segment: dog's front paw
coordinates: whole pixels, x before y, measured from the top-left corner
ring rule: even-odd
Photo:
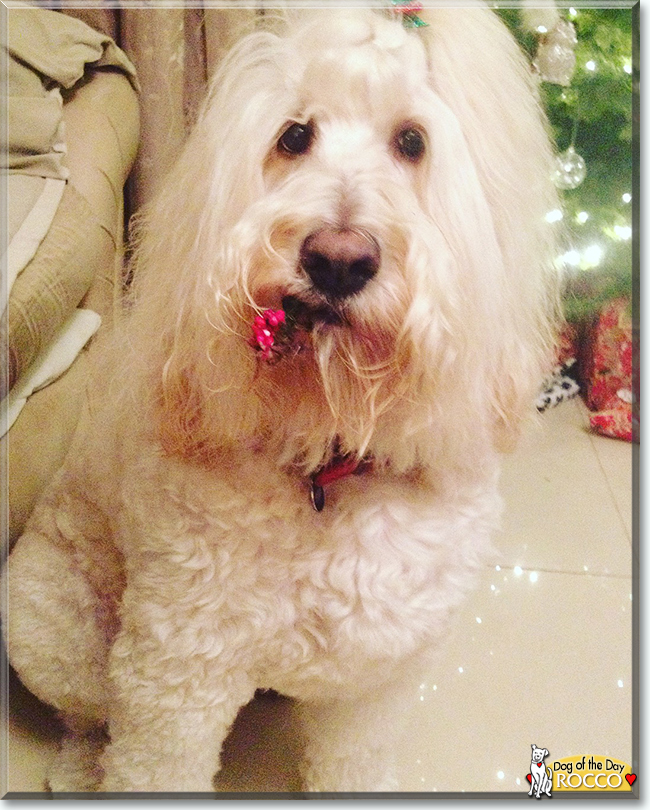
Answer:
[[[376,757],[369,753],[355,758],[337,758],[330,761],[311,762],[305,767],[303,773],[303,787],[306,792],[345,793],[394,792],[400,789],[394,768],[385,762],[384,757]]]
[[[70,733],[65,736],[47,776],[47,788],[53,793],[73,793],[94,792],[98,790],[104,775],[103,770],[99,763],[101,753],[107,741],[107,737],[104,729],[95,729],[84,733]]]

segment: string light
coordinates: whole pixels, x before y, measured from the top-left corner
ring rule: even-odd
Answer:
[[[584,224],[589,218],[589,214],[584,211],[580,211],[576,216],[577,221],[581,224]]]
[[[596,69],[596,64],[593,60],[589,60],[585,65],[586,69],[590,71],[595,71]]]
[[[558,257],[556,264],[559,268],[566,267],[578,267],[582,270],[587,270],[592,269],[600,265],[604,257],[605,253],[604,249],[597,244],[593,244],[581,251],[574,249],[568,251]],[[519,574],[521,570],[515,569],[515,574]]]
[[[554,209],[546,214],[545,220],[549,223],[556,222],[562,220],[563,216],[562,212],[558,209]]]
[[[582,257],[581,266],[590,267],[595,267],[601,263],[604,253],[603,249],[598,245],[594,244],[590,246],[583,252]]]
[[[628,203],[630,203],[632,198],[630,193],[624,193],[622,196],[622,201],[627,204]]]
[[[570,250],[561,256],[559,260],[562,264],[577,267],[580,263],[580,253],[576,250]]]
[[[631,74],[632,72],[632,67],[630,63],[628,62],[626,62],[626,63],[623,68],[623,69],[626,73]]]
[[[631,238],[632,232],[631,227],[627,226],[614,226],[614,232],[619,238],[623,240],[627,240]]]

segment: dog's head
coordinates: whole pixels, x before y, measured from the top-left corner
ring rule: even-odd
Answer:
[[[532,763],[541,763],[548,754],[548,750],[539,748],[532,744]]]
[[[200,119],[166,187],[147,215],[135,274],[140,300],[135,320],[152,349],[147,368],[157,376],[162,440],[169,451],[206,458],[222,443],[248,439],[277,444],[278,458],[315,468],[336,443],[342,451],[388,459],[397,470],[464,455],[458,447],[484,443],[517,422],[531,402],[551,340],[550,232],[543,215],[553,206],[547,138],[526,65],[511,38],[489,10],[476,8],[422,12],[429,26],[407,31],[396,18],[375,10],[313,10],[291,14],[273,30],[254,33],[239,43],[215,78]],[[290,309],[297,325],[293,344],[277,363],[262,363],[248,344],[253,317],[266,307]]]

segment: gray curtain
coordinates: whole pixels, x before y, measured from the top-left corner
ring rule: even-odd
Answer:
[[[127,211],[131,214],[148,201],[176,157],[194,121],[209,80],[226,52],[242,34],[262,24],[262,14],[255,9],[225,8],[73,8],[75,0],[56,1],[56,8],[113,37],[135,65],[141,87],[141,141],[137,160],[127,187]]]

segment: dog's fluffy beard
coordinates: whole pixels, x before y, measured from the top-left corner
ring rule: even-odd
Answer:
[[[542,182],[550,161],[546,137],[521,58],[505,33],[487,9],[428,11],[429,28],[414,32],[372,10],[349,12],[344,26],[335,11],[307,12],[306,24],[289,17],[286,36],[256,33],[231,54],[216,77],[199,122],[163,192],[144,217],[135,268],[137,304],[131,324],[135,375],[144,398],[156,391],[154,422],[165,451],[208,464],[227,446],[244,441],[310,473],[337,450],[389,463],[394,471],[473,468],[497,437],[514,427],[530,404],[552,342],[553,298],[546,213],[554,204],[553,191]],[[357,294],[334,302],[315,289],[299,262],[304,238],[324,227],[361,230],[377,242],[381,257],[378,274]],[[294,349],[273,365],[261,362],[248,342],[254,315],[267,307],[279,308],[288,297],[304,308],[311,326],[301,330]],[[290,121],[310,123],[314,141],[305,154],[286,155],[277,142]],[[415,162],[396,150],[396,134],[412,123],[425,135],[425,154]]]

